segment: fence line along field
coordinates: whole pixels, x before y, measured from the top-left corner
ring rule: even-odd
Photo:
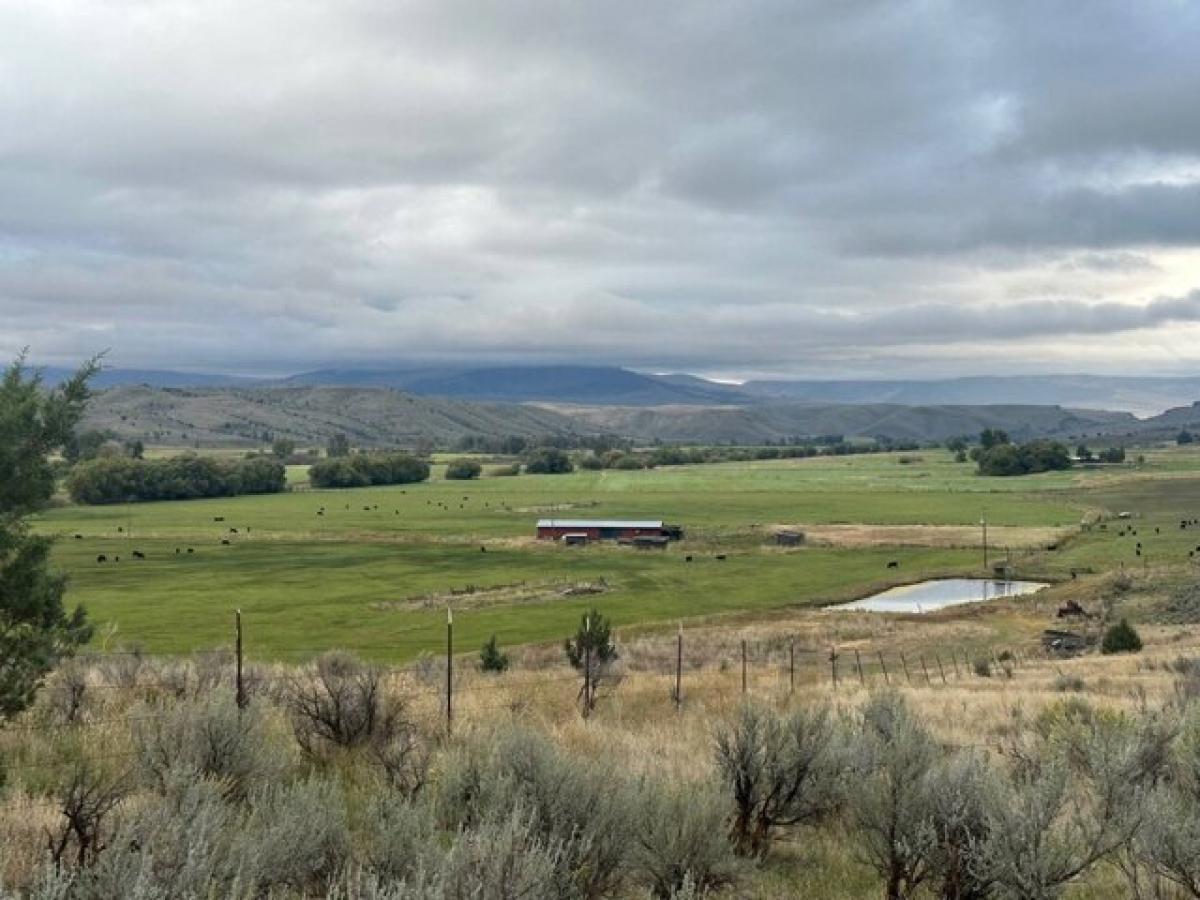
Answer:
[[[446,482],[438,466],[430,483],[343,490],[298,490],[284,494],[93,507],[61,506],[39,516],[38,529],[59,536],[55,562],[70,575],[72,598],[89,608],[101,646],[137,644],[159,654],[222,645],[229,634],[227,611],[239,606],[254,637],[251,653],[262,658],[281,657],[298,649],[346,646],[375,659],[402,661],[441,648],[444,608],[457,608],[460,647],[476,647],[494,633],[503,644],[560,642],[586,607],[598,606],[621,628],[650,628],[685,620],[823,606],[897,583],[982,571],[982,517],[989,524],[992,561],[1007,553],[1020,576],[1068,579],[1073,571],[1166,564],[1187,567],[1200,537],[1176,524],[1188,511],[1200,516],[1200,454],[1179,450],[1147,451],[1141,463],[1015,478],[983,478],[943,449],[912,453],[508,477]],[[576,548],[533,539],[535,521],[547,517],[662,519],[683,526],[686,538],[664,550],[641,551],[608,543]],[[812,531],[804,547],[781,550],[772,537],[782,527]],[[1120,512],[1135,514],[1138,537],[1124,533]]]

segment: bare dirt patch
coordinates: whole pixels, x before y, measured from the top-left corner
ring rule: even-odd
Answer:
[[[887,526],[854,524],[850,525],[784,525],[772,526],[773,530],[793,530],[803,532],[807,543],[823,546],[852,547],[895,546],[911,546],[945,548],[963,548],[980,546],[982,530],[977,526],[933,526],[919,525]],[[1042,547],[1060,541],[1075,531],[1071,528],[1000,526],[988,526],[988,544],[995,547],[1028,548]]]
[[[524,581],[488,586],[467,585],[461,588],[453,588],[448,591],[410,596],[402,599],[373,603],[370,608],[381,611],[440,609],[450,605],[456,610],[476,609],[489,607],[544,603],[566,598],[605,593],[613,586],[603,578],[593,581],[560,581],[531,583]]]

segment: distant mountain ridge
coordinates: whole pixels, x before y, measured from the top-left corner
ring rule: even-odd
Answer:
[[[1200,397],[1200,377],[1137,377],[1066,374],[1061,375],[975,376],[937,380],[832,380],[828,381],[774,380],[749,381],[738,387],[744,393],[764,399],[832,403],[889,403],[909,405],[1049,404],[1088,409],[1122,410],[1145,416],[1157,414],[1174,406],[1189,404]]]
[[[633,405],[654,405],[676,403],[753,402],[752,397],[726,391],[723,386],[696,377],[687,383],[677,383],[669,379],[611,366],[556,365],[552,366],[496,366],[466,369],[424,369],[322,370],[300,374],[284,380],[288,384],[334,384],[344,386],[387,386],[422,395],[500,402],[558,402]]]
[[[319,369],[283,378],[265,379],[160,370],[106,369],[95,378],[97,388],[141,384],[156,387],[258,387],[283,386],[387,387],[418,395],[487,402],[577,404],[632,407],[676,405],[713,405],[750,406],[786,402],[864,405],[887,404],[911,406],[1054,405],[1077,409],[1120,410],[1147,417],[1200,400],[1200,377],[1135,377],[1081,374],[1047,375],[979,376],[924,380],[752,380],[740,385],[718,383],[687,373],[648,374],[614,366],[582,365],[487,365],[483,366],[428,366]],[[45,369],[47,380],[55,383],[70,374],[66,369]]]

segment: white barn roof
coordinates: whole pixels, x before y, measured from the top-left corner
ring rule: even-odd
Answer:
[[[537,528],[610,528],[633,529],[659,529],[663,527],[663,520],[597,520],[575,519],[538,519]]]

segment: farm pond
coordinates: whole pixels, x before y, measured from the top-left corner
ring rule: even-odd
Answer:
[[[996,598],[1016,596],[1032,593],[1048,586],[1046,582],[985,579],[953,578],[931,580],[892,588],[855,601],[826,607],[831,611],[852,610],[901,613],[923,613],[957,605],[985,602]]]

